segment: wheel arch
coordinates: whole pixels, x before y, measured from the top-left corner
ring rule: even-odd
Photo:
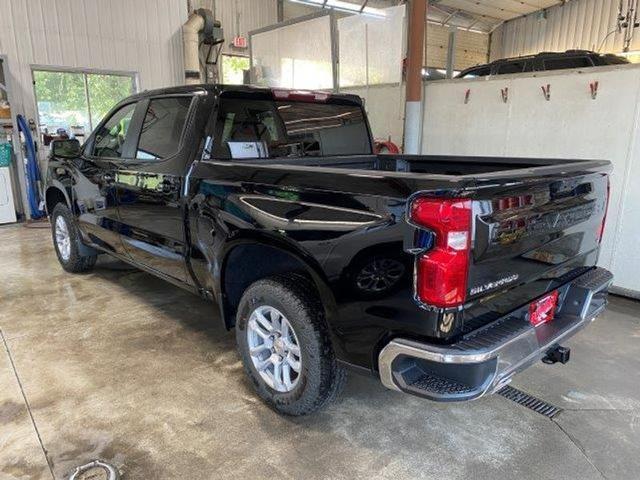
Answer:
[[[54,208],[57,203],[65,203],[72,210],[72,206],[69,195],[65,187],[61,183],[57,182],[53,182],[50,186],[47,187],[45,194],[45,205],[48,215],[52,215],[51,214]]]
[[[258,280],[280,274],[297,274],[307,278],[324,307],[327,320],[334,317],[336,313],[336,302],[324,272],[315,258],[306,252],[278,238],[256,232],[236,239],[228,243],[221,256],[220,269],[217,276],[219,278],[217,295],[222,317],[226,327],[230,330],[235,324],[235,317],[240,299],[247,287]]]

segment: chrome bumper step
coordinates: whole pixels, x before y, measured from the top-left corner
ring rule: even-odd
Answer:
[[[433,393],[442,395],[471,393],[472,387],[448,378],[442,377],[433,374],[425,373],[410,384],[411,387],[423,391],[428,391]]]
[[[510,382],[513,376],[544,357],[551,348],[568,339],[595,319],[605,309],[607,290],[613,278],[610,272],[601,268],[594,268],[558,289],[561,298],[555,319],[550,323],[534,327],[528,322],[528,304],[491,323],[465,335],[456,343],[449,345],[433,345],[400,338],[395,339],[385,346],[379,356],[379,372],[382,383],[388,388],[443,402],[469,400],[498,391]]]

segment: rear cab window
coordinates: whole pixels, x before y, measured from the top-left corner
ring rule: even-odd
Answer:
[[[497,70],[497,74],[505,74],[522,73],[525,68],[525,61],[512,61],[499,65]]]
[[[215,141],[212,154],[214,158],[227,159],[275,158],[372,154],[371,143],[364,113],[360,105],[297,101],[238,98],[226,98],[222,97],[217,112]]]

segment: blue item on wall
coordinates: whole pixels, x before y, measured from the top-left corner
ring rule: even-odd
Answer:
[[[34,143],[28,124],[25,118],[19,114],[16,118],[19,130],[23,133],[25,140],[25,148],[27,156],[27,160],[25,168],[27,193],[32,220],[42,218],[47,215],[40,207],[40,195],[38,189],[38,183],[41,179]]]

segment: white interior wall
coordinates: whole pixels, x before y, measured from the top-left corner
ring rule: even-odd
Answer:
[[[137,72],[140,89],[148,89],[183,83],[181,26],[188,17],[185,0],[149,0],[132,2],[128,0],[86,0],[79,2],[68,0],[32,0],[26,1],[0,0],[0,53],[7,55],[14,100],[13,114],[22,113],[28,118],[36,118],[35,100],[32,83],[31,65],[45,65],[54,67],[85,68],[112,71]]]
[[[404,5],[384,9],[385,17],[375,17],[364,15],[351,15],[337,19],[339,76],[339,86],[348,88],[357,86],[395,84],[402,82],[402,62],[405,57],[406,43],[406,9]]]
[[[363,98],[365,102],[365,108],[374,137],[378,139],[382,139],[386,140],[390,138],[396,145],[401,146],[403,139],[405,98],[405,90],[404,83],[400,85],[383,85],[364,87],[341,88],[339,93],[346,93],[358,95]]]
[[[283,8],[283,14],[284,20],[287,20],[304,16],[312,14],[317,12],[319,8],[303,4],[295,3],[288,1],[284,1]]]
[[[612,270],[615,276],[614,286],[640,294],[640,255],[635,244],[640,237],[640,189],[633,188],[633,180],[640,175],[640,136],[637,129],[640,124],[640,65],[592,68],[584,71],[559,71],[463,80],[428,82],[425,87],[425,110],[423,138],[423,154],[472,155],[610,160],[615,168],[611,177],[611,196],[608,219],[600,259],[601,265]],[[589,83],[599,81],[598,95],[594,101],[591,97]],[[551,85],[551,101],[544,100],[541,86]],[[508,101],[504,104],[501,94],[503,88],[508,88]],[[468,104],[464,104],[465,92],[470,91]]]
[[[318,12],[319,16],[306,17],[297,21],[253,34],[250,36],[251,52],[252,83],[262,86],[318,90],[334,88],[333,67],[332,61],[333,53],[331,32],[332,16]]]
[[[623,34],[615,31],[619,0],[574,0],[551,8],[543,12],[535,13],[506,22],[493,31],[491,42],[491,60],[495,59],[533,54],[543,51],[563,51],[571,49],[581,49],[598,50],[602,52],[617,53],[623,51]],[[640,35],[636,34],[630,48],[634,50],[640,49]]]
[[[229,44],[235,36],[243,36],[248,38],[248,32],[277,23],[277,0],[190,0],[189,4],[192,9],[205,8],[212,10],[215,14],[216,19],[221,21],[225,39],[222,52],[231,54],[248,55],[248,49],[238,49]]]

